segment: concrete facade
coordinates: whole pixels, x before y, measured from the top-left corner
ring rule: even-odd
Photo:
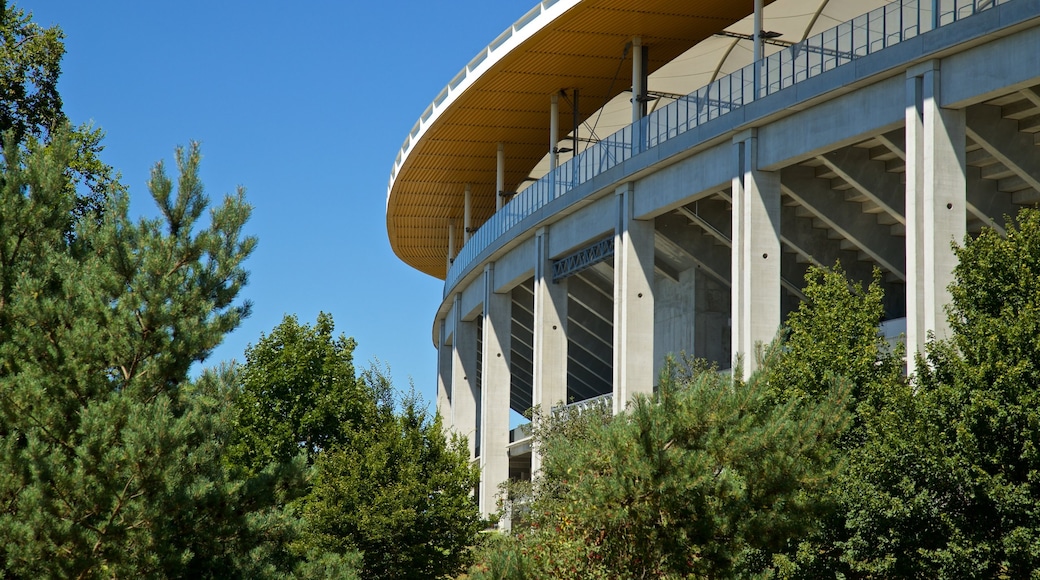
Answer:
[[[840,263],[852,279],[867,283],[878,268],[886,295],[885,328],[904,328],[912,374],[914,354],[922,351],[929,336],[944,337],[949,333],[944,309],[956,260],[952,245],[988,227],[1002,228],[1007,215],[1040,201],[1040,9],[1033,0],[1011,0],[902,43],[861,57],[756,100],[636,154],[558,195],[485,243],[445,288],[445,299],[435,316],[433,338],[438,351],[438,408],[453,430],[468,437],[473,458],[483,468],[478,496],[482,512],[493,513],[498,485],[509,478],[529,478],[540,463],[524,431],[509,431],[510,413],[608,398],[617,413],[637,394],[652,394],[666,355],[681,352],[708,359],[725,370],[741,359],[745,376],[755,368],[755,347],[774,338],[787,313],[798,306],[808,266]],[[566,171],[552,153],[552,170]],[[652,55],[655,47],[644,39],[640,45]],[[546,96],[546,134],[551,129]],[[557,134],[552,148],[569,138]],[[498,207],[508,213],[514,200]]]

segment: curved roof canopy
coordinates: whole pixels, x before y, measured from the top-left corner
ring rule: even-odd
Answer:
[[[464,189],[472,186],[472,227],[477,227],[495,212],[497,145],[505,144],[505,191],[514,192],[525,188],[527,179],[547,172],[550,95],[564,91],[568,97],[578,89],[582,142],[607,136],[631,121],[628,91],[632,85],[629,43],[637,36],[648,50],[649,91],[662,94],[659,106],[667,103],[667,93],[685,94],[751,62],[751,0],[545,0],[497,38],[447,85],[414,126],[396,160],[388,188],[387,226],[391,247],[404,262],[437,278],[445,278],[449,223],[456,224],[456,251],[461,247]],[[882,0],[776,0],[765,12],[764,30],[780,32],[776,45],[795,42],[886,3]],[[573,111],[571,99],[560,98],[561,137],[568,134]]]

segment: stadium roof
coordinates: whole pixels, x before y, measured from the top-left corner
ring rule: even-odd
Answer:
[[[405,263],[433,276],[444,279],[448,244],[448,223],[458,224],[457,250],[460,246],[465,185],[472,187],[472,224],[477,227],[495,212],[497,144],[505,146],[505,191],[514,192],[525,188],[527,180],[547,172],[550,94],[579,92],[582,143],[611,134],[631,122],[629,91],[632,83],[629,45],[636,36],[648,50],[649,91],[660,94],[663,105],[670,94],[686,94],[751,62],[752,0],[547,0],[536,6],[485,48],[438,95],[409,133],[392,169],[387,198],[387,229],[392,248]],[[774,51],[887,3],[881,0],[776,0],[766,8],[763,30],[780,33],[771,46]],[[560,98],[561,140],[570,132],[572,110],[570,98]]]

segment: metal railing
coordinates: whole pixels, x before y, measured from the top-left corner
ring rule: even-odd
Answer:
[[[750,64],[660,108],[641,120],[590,146],[519,193],[480,227],[456,256],[447,274],[444,289],[446,297],[476,258],[502,235],[553,200],[639,153],[762,98],[865,56],[1012,0],[897,0],[777,52],[756,63]]]

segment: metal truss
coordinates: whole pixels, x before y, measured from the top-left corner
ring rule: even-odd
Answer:
[[[554,282],[580,272],[614,256],[614,237],[609,237],[558,260],[554,260],[552,264],[552,281]]]

